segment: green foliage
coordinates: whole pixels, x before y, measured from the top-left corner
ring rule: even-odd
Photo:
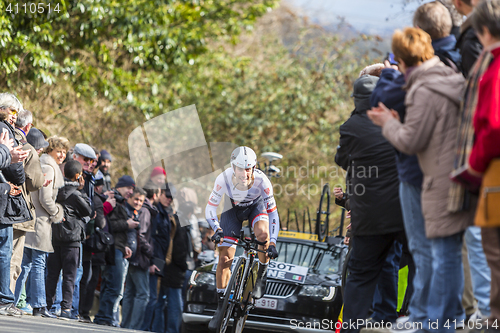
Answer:
[[[0,65],[4,70],[8,85],[13,88],[14,82],[10,75],[15,72],[20,73],[38,88],[41,84],[53,84],[56,80],[65,81],[73,85],[78,93],[88,98],[99,96],[114,102],[119,101],[122,105],[138,108],[146,113],[159,112],[159,99],[150,100],[151,93],[162,80],[161,75],[181,73],[207,51],[207,42],[213,39],[236,42],[238,34],[252,25],[258,17],[277,4],[277,0],[257,0],[253,1],[239,0],[194,0],[190,1],[172,0],[67,0],[51,1],[65,9],[51,21],[44,15],[32,16],[21,7],[17,13],[7,12],[6,8],[19,2],[8,0],[0,4]],[[138,91],[134,88],[139,84],[148,88]]]

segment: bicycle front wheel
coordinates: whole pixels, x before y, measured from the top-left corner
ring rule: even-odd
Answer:
[[[229,324],[231,318],[236,304],[237,303],[235,299],[240,292],[241,287],[242,288],[244,268],[246,259],[240,256],[237,261],[228,284],[226,288],[226,293],[224,299],[223,306],[224,312],[218,331],[216,332],[225,333]]]
[[[258,266],[257,262],[253,262],[252,268],[249,274],[244,282],[243,292],[240,298],[240,305],[237,304],[234,311],[234,321],[233,326],[232,333],[242,333],[248,314],[250,303],[254,304],[250,293],[252,292],[254,288],[258,270]]]
[[[248,314],[248,312],[245,312],[245,313],[240,316],[239,316],[234,320],[232,333],[242,333],[244,327]]]

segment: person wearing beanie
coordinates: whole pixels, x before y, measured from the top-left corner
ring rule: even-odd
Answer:
[[[368,318],[379,277],[385,264],[388,255],[397,245],[399,255],[401,255],[401,246],[398,241],[404,240],[404,231],[402,215],[399,199],[399,182],[394,153],[394,149],[382,135],[380,127],[374,125],[367,116],[367,110],[371,109],[370,98],[379,78],[371,75],[363,75],[354,82],[353,93],[355,108],[350,117],[340,128],[340,137],[335,162],[348,172],[349,185],[347,189],[350,198],[352,243],[351,258],[349,265],[350,274],[346,283],[344,303],[344,322],[350,323]],[[385,279],[381,292],[397,294],[397,269],[394,278]],[[396,303],[393,308],[383,314],[382,320],[392,322],[397,319]],[[359,327],[348,332],[359,332]]]
[[[45,139],[42,132],[36,128],[32,127],[28,133],[26,135],[26,139],[29,144],[31,144],[36,151],[39,156],[41,152],[42,152],[44,148],[46,148],[49,144]]]
[[[129,216],[126,206],[126,202],[131,196],[136,185],[134,179],[127,175],[120,177],[110,197],[116,198],[116,206],[107,214],[109,225],[109,230],[114,237],[115,242],[114,265],[105,266],[103,273],[102,271],[103,281],[101,288],[99,310],[94,319],[94,323],[111,326],[118,323],[113,310],[119,308],[115,305],[120,301],[123,296],[123,289],[124,279],[126,275],[127,263],[126,259],[130,258],[132,254],[132,250],[128,245],[128,240],[127,235],[129,230],[138,227],[139,223]]]
[[[166,171],[161,167],[155,167],[152,171],[150,177],[151,181],[155,184],[159,186],[161,187],[159,188],[165,188],[166,178]]]
[[[104,193],[111,190],[111,177],[109,172],[110,166],[111,168],[112,157],[110,153],[106,150],[104,149],[100,151],[100,154],[98,162],[98,166],[103,175],[103,183],[104,181],[103,193]]]
[[[133,187],[135,187],[135,182],[131,176],[125,175],[118,179],[118,181],[115,187],[116,189],[132,187],[132,191],[133,191]],[[132,193],[124,192],[126,194],[124,194],[119,190],[120,194],[122,194],[126,200],[130,195]]]

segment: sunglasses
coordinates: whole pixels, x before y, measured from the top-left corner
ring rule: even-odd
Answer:
[[[9,109],[10,113],[14,115],[15,115],[19,112],[17,110],[13,109]]]
[[[94,160],[94,159],[86,157],[84,157],[82,156],[84,161],[87,162],[93,162]]]

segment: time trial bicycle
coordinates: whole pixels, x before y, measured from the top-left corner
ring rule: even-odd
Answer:
[[[223,314],[222,319],[218,326],[217,332],[225,333],[232,318],[233,320],[232,333],[242,333],[248,314],[254,307],[254,300],[252,296],[257,277],[258,269],[258,263],[256,259],[258,252],[267,253],[257,248],[258,245],[264,245],[268,242],[259,242],[252,231],[250,237],[245,237],[244,230],[241,230],[237,242],[226,239],[224,241],[244,248],[244,255],[234,259],[236,262],[233,267],[231,277],[227,286],[223,302]],[[234,231],[232,236],[236,237]]]

